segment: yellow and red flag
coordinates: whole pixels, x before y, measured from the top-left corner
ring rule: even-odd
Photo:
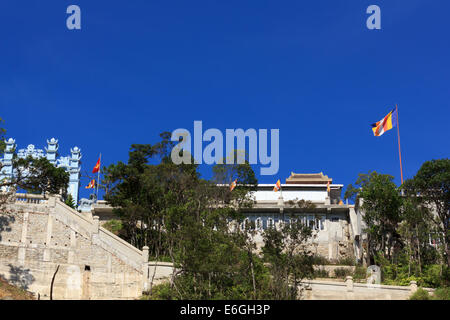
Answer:
[[[276,192],[280,191],[281,189],[281,184],[280,180],[278,180],[275,185],[273,191]]]
[[[372,129],[375,137],[376,136],[380,136],[384,134],[384,132],[385,132],[391,129],[397,125],[397,109],[393,109],[392,111],[387,114],[384,118],[377,122],[373,124],[372,125]]]
[[[328,181],[327,184],[327,192],[330,193],[330,181]]]
[[[233,190],[237,185],[237,179],[235,179],[230,185],[230,191],[234,191]]]
[[[93,169],[92,173],[96,173],[99,172],[100,168],[100,163],[101,159],[100,156],[96,164]]]
[[[84,187],[87,189],[95,188],[95,181],[96,183],[95,179],[93,179],[89,182],[88,186]]]

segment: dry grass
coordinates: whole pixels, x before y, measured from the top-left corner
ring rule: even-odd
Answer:
[[[9,284],[6,280],[1,277],[0,278],[0,300],[6,300],[4,299],[15,300],[35,300],[33,294],[25,290]]]

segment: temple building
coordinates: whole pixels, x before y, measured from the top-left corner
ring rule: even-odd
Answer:
[[[361,214],[355,210],[354,205],[344,204],[340,197],[343,188],[343,184],[333,184],[332,179],[322,173],[306,174],[292,173],[281,186],[281,191],[273,192],[274,184],[258,184],[256,191],[251,195],[255,201],[253,207],[244,213],[246,217],[239,227],[243,229],[245,223],[252,221],[256,229],[255,241],[258,247],[263,246],[262,233],[265,229],[272,227],[280,228],[282,223],[290,223],[291,219],[299,219],[305,224],[312,228],[313,234],[309,244],[310,250],[315,254],[320,255],[330,260],[336,260],[347,258],[360,260]],[[101,224],[117,217],[113,214],[112,209],[105,201],[100,200],[91,206],[91,214],[99,217]],[[312,209],[299,208],[295,203],[299,200],[309,201],[314,205]]]
[[[289,224],[292,219],[298,219],[313,229],[313,236],[310,242],[310,250],[315,254],[334,260],[345,258],[353,258],[358,259],[360,255],[361,217],[353,205],[344,204],[340,197],[343,188],[343,184],[333,184],[332,179],[322,173],[306,174],[291,173],[291,176],[286,179],[286,183],[281,185],[281,191],[273,192],[274,184],[259,184],[253,195],[256,202],[254,206],[245,213],[246,219],[243,223],[247,221],[252,221],[259,232],[270,227],[279,227],[283,223]],[[307,209],[300,207],[295,203],[300,200],[310,201],[314,206]],[[260,232],[255,237],[258,245],[262,246],[262,237]]]

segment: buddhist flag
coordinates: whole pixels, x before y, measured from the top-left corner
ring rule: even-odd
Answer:
[[[230,187],[230,191],[233,191],[234,187],[235,188],[237,184],[237,179],[236,179],[231,183]]]
[[[96,173],[99,172],[100,168],[100,161],[101,159],[100,156],[96,164],[93,169],[92,173]]]
[[[330,193],[330,181],[328,181],[327,184],[327,192]]]
[[[95,188],[95,179],[94,179],[90,181],[88,185],[89,186],[84,187],[87,189]]]
[[[274,189],[272,190],[275,192],[279,192],[277,191],[281,190],[281,184],[279,179],[275,185]]]
[[[397,125],[397,109],[393,109],[392,111],[381,120],[373,124],[372,125],[372,129],[375,137],[376,136],[380,136]]]

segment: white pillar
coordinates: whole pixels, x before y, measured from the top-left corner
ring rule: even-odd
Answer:
[[[148,272],[149,267],[148,264],[149,252],[149,248],[148,246],[144,246],[142,249],[142,291],[144,292],[148,291],[148,276],[149,270]]]
[[[353,292],[353,280],[352,276],[347,276],[346,278],[347,292]]]
[[[410,281],[410,289],[411,293],[413,293],[417,291],[417,282],[415,281]]]
[[[94,216],[93,219],[93,232],[94,234],[98,234],[99,230],[99,218],[98,216]]]

